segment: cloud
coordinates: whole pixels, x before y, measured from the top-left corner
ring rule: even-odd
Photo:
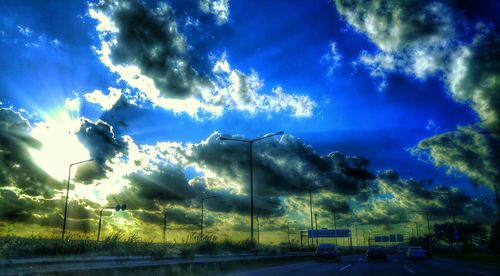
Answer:
[[[321,62],[325,63],[328,65],[329,71],[328,69],[328,74],[332,74],[335,69],[341,66],[342,55],[338,51],[336,42],[331,42],[329,52],[328,52],[321,58]]]
[[[447,1],[380,1],[376,2],[335,0],[335,4],[339,13],[354,29],[367,35],[374,44],[378,47],[379,51],[373,54],[363,51],[358,62],[364,65],[371,71],[371,75],[383,79],[382,86],[387,85],[385,78],[386,74],[401,72],[419,79],[424,79],[429,76],[438,75],[442,78],[453,98],[460,102],[470,104],[478,114],[486,128],[499,128],[500,103],[498,75],[500,74],[499,39],[496,29],[488,26],[481,22],[475,23],[469,21]],[[474,37],[470,43],[470,37]]]
[[[111,109],[120,98],[121,96],[121,90],[119,89],[113,88],[109,88],[109,93],[108,95],[104,95],[101,90],[94,90],[93,92],[84,94],[84,97],[87,102],[96,104],[100,105],[101,109],[101,110],[106,111]]]
[[[257,72],[253,71],[248,75],[236,69],[232,69],[227,59],[227,55],[223,54],[220,59],[215,62],[213,69],[216,81],[214,84],[219,94],[213,96],[215,100],[225,104],[223,106],[230,106],[237,110],[244,110],[254,114],[258,112],[273,113],[278,113],[289,110],[295,118],[307,118],[312,116],[316,103],[307,96],[287,94],[280,86],[274,88],[270,94],[260,94],[259,92],[265,84],[259,77]]]
[[[0,185],[3,187],[15,187],[20,189],[25,193],[32,196],[41,196],[50,197],[54,194],[54,190],[62,188],[61,183],[55,180],[46,173],[33,162],[30,155],[29,150],[36,149],[41,147],[41,143],[31,136],[31,127],[28,122],[18,113],[10,109],[0,108]]]
[[[198,68],[211,68],[209,57],[201,57],[189,43],[187,37],[179,32],[172,7],[162,3],[153,11],[137,0],[119,1],[120,2],[108,1],[90,5],[89,15],[98,22],[97,29],[101,43],[100,48],[96,50],[100,59],[112,72],[116,72],[127,84],[146,94],[153,105],[177,112],[185,112],[196,118],[214,117],[221,116],[225,109],[258,112],[274,113],[289,110],[296,117],[311,117],[315,103],[307,96],[286,94],[281,87],[274,88],[271,93],[260,95],[256,91],[264,84],[260,81],[256,82],[248,76],[236,70],[229,72],[217,70],[210,72]],[[225,1],[202,1],[199,7],[207,12],[216,13],[219,19],[223,15],[221,7],[226,7]],[[214,67],[221,68],[217,60]]]
[[[272,197],[305,193],[306,188],[328,184],[328,190],[334,193],[344,195],[350,195],[359,199],[366,199],[369,194],[373,192],[370,184],[374,176],[367,168],[369,164],[368,160],[358,157],[346,156],[336,151],[326,156],[317,154],[310,146],[303,143],[303,141],[290,135],[284,135],[279,141],[275,139],[268,139],[260,141],[254,145],[253,162],[255,193],[260,196]],[[203,172],[215,174],[223,182],[232,184],[221,184],[213,181],[213,187],[225,187],[241,193],[248,193],[249,169],[249,149],[247,144],[230,141],[221,141],[219,133],[213,133],[209,138],[201,143],[188,145],[186,149],[180,153],[185,159],[185,163],[198,169]],[[210,186],[210,177],[206,177]]]
[[[176,201],[182,201],[189,200],[195,197],[195,190],[189,185],[182,169],[178,167],[163,166],[157,171],[150,174],[144,174],[134,173],[128,177],[132,184],[138,188],[138,195],[145,200],[159,200],[167,202]]]
[[[94,161],[83,164],[78,167],[76,178],[79,181],[90,183],[95,179],[103,179],[106,175],[106,171],[110,171],[111,167],[106,163],[119,154],[126,154],[128,149],[126,143],[121,139],[115,137],[112,126],[101,120],[94,122],[83,117],[80,128],[76,134],[83,145],[85,145]]]
[[[449,168],[449,172],[460,172],[469,176],[476,185],[484,184],[491,188],[494,183],[498,183],[498,161],[495,155],[499,152],[497,143],[478,134],[479,126],[488,130],[500,129],[500,82],[498,81],[500,73],[500,41],[497,28],[482,22],[472,22],[450,2],[444,1],[383,1],[373,2],[336,0],[335,4],[340,15],[356,30],[365,34],[380,50],[375,53],[362,52],[358,62],[366,66],[370,71],[372,76],[382,78],[381,88],[387,85],[386,74],[402,72],[410,76],[421,79],[434,75],[440,77],[454,100],[471,106],[478,114],[480,122],[477,126],[458,127],[456,131],[445,133],[423,140],[412,152],[418,155],[427,155],[435,165]]]
[[[437,166],[448,168],[448,173],[454,173],[459,172],[469,176],[475,185],[484,185],[493,189],[493,186],[498,184],[500,180],[500,174],[498,169],[500,166],[500,144],[497,139],[479,133],[479,128],[472,126],[460,127],[455,131],[448,132],[425,139],[419,142],[418,146],[413,148],[411,152],[415,155],[426,161],[430,161]]]
[[[229,19],[229,0],[200,0],[200,8],[202,12],[212,14],[216,17],[217,24],[221,25],[227,23]]]

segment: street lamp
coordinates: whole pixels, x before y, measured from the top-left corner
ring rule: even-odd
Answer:
[[[294,223],[297,221],[287,221],[287,227],[288,243],[289,248],[290,246],[290,223]]]
[[[202,241],[203,237],[203,226],[204,222],[203,224],[204,218],[204,201],[211,198],[216,198],[216,196],[210,196],[208,197],[202,198],[201,211],[201,222],[200,226],[201,228],[200,241]]]
[[[323,186],[305,188],[306,192],[307,190],[309,194],[310,216],[310,224],[311,230],[314,229],[313,224],[313,215],[312,198],[312,192],[323,188],[328,187],[328,185],[321,185]],[[302,189],[304,188],[296,187],[298,186],[293,186],[294,188],[298,189]]]
[[[164,212],[164,218],[163,233],[163,241],[165,244],[166,239],[166,235],[167,219],[167,209],[165,209]]]
[[[250,194],[251,196],[250,201],[250,205],[251,217],[250,222],[251,226],[250,227],[251,239],[252,243],[254,240],[254,236],[253,215],[254,211],[253,204],[254,206],[253,193],[253,143],[257,141],[258,141],[278,135],[280,135],[284,134],[283,130],[275,133],[263,136],[263,137],[256,138],[252,140],[241,139],[237,138],[233,138],[219,137],[220,140],[225,141],[233,141],[244,142],[249,144],[250,160]]]
[[[454,234],[454,240],[455,242],[459,242],[459,235],[457,229],[455,218],[455,214],[454,210],[453,203],[451,196],[451,192],[432,192],[431,195],[439,195],[446,194],[448,197],[450,207],[451,211],[451,215],[453,220]]]
[[[314,230],[318,230],[317,219],[317,213],[314,214],[315,219],[315,223],[316,229]],[[318,247],[318,237],[316,237],[316,243]]]
[[[451,214],[452,219],[453,217],[453,238],[455,242],[456,243],[458,243],[460,241],[460,237],[458,235],[457,224],[455,220],[455,210],[453,207],[453,201],[451,198],[451,192],[434,192],[430,194],[433,195],[444,195],[444,194],[448,195],[448,200],[450,204]],[[458,255],[460,255],[460,245],[459,244],[457,249],[458,251]]]
[[[89,159],[82,161],[73,163],[69,165],[68,179],[67,182],[67,190],[65,204],[64,214],[62,232],[62,240],[64,240],[65,234],[66,224],[67,216],[68,202],[69,190],[71,173],[71,169],[73,165],[81,164],[81,163],[93,161],[95,159]]]
[[[425,214],[427,222],[429,245],[429,252],[432,253],[432,240],[430,227],[429,214],[427,210],[423,211],[411,211],[414,213],[421,213]]]
[[[101,225],[102,219],[103,210],[106,209],[114,209],[117,211],[125,211],[127,207],[127,205],[125,204],[119,204],[114,207],[103,207],[100,211],[99,223],[98,228],[97,238],[97,242],[99,242],[100,238]]]

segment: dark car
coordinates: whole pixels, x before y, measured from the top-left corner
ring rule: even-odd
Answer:
[[[370,247],[367,252],[366,254],[367,258],[367,262],[376,261],[382,261],[387,263],[388,261],[388,257],[385,248],[381,247]]]
[[[332,260],[336,262],[340,262],[341,260],[340,253],[336,245],[334,244],[320,244],[317,248],[315,254],[315,258],[316,262],[320,262],[326,260]]]

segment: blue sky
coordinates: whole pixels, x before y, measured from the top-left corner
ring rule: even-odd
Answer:
[[[478,183],[476,174],[465,163],[449,164],[444,157],[424,146],[416,153],[420,141],[455,131],[459,126],[496,127],[491,114],[476,105],[474,96],[466,96],[453,80],[463,49],[474,50],[474,39],[479,40],[488,33],[496,34],[498,6],[495,1],[481,1],[477,4],[442,1],[443,28],[430,37],[416,33],[414,39],[391,34],[384,37],[384,28],[391,30],[391,22],[372,32],[365,21],[349,18],[349,12],[359,13],[360,17],[370,15],[371,10],[381,8],[359,4],[356,10],[342,9],[343,1],[166,1],[163,7],[160,1],[137,2],[138,11],[147,10],[152,21],[174,28],[161,39],[148,37],[148,30],[141,31],[145,36],[130,40],[121,39],[118,35],[118,44],[112,44],[114,32],[103,23],[99,13],[114,22],[120,32],[128,22],[118,22],[114,16],[126,8],[114,7],[111,1],[105,3],[70,1],[2,1],[0,4],[0,102],[2,107],[19,112],[33,126],[66,111],[73,120],[84,118],[97,124],[99,118],[111,127],[116,140],[128,134],[135,145],[154,145],[163,142],[198,144],[216,132],[226,135],[241,135],[250,138],[281,130],[311,146],[318,155],[341,151],[346,156],[360,156],[370,161],[369,170],[375,175],[391,168],[404,179],[433,179],[437,186],[456,186],[472,196],[493,197],[487,183]],[[154,56],[136,57],[157,39],[161,42],[156,45],[169,61],[183,61],[187,69],[182,73],[172,70],[171,75],[199,85],[186,93],[171,87],[178,84],[168,79],[164,87],[160,85],[164,64],[156,64]],[[103,108],[103,100],[89,100],[93,91],[107,95],[110,88],[120,90],[124,101],[130,105],[122,110],[116,107]],[[156,89],[142,87],[117,67],[133,65],[141,69],[142,78],[154,81],[160,96],[155,98],[152,91]],[[161,104],[162,99],[199,100],[207,105],[194,113],[176,111],[171,102]],[[101,51],[105,43],[111,47],[110,63]],[[416,53],[436,58],[429,67]],[[200,95],[196,89],[213,89],[215,96]],[[425,12],[433,13],[431,4],[418,4]],[[70,109],[71,101],[78,101],[76,109]],[[217,71],[216,65],[226,64],[228,67]],[[393,5],[403,10],[407,7],[402,3]],[[411,27],[412,22],[403,23],[401,28]],[[493,64],[493,78],[499,65]],[[212,113],[208,108],[221,108]]]

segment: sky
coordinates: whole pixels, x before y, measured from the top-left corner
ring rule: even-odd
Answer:
[[[308,1],[232,1],[226,0],[150,1],[128,0],[90,1],[1,1],[0,5],[0,193],[0,234],[58,236],[61,228],[69,165],[92,157],[93,161],[71,166],[68,223],[69,232],[76,236],[94,237],[100,208],[127,203],[127,212],[106,211],[103,228],[106,233],[119,232],[160,241],[164,210],[168,221],[169,239],[178,241],[199,230],[201,198],[216,195],[205,202],[207,232],[237,239],[249,238],[249,149],[247,144],[219,138],[252,139],[281,131],[285,133],[253,143],[255,211],[261,218],[264,243],[278,243],[286,239],[286,223],[291,220],[295,231],[310,227],[307,189],[329,185],[315,192],[313,204],[320,227],[333,228],[333,209],[340,220],[380,233],[402,232],[408,221],[425,222],[415,211],[428,210],[434,223],[449,221],[448,203],[445,197],[429,195],[436,191],[452,193],[459,221],[476,221],[488,225],[496,211],[493,189],[500,181],[500,136],[478,132],[500,130],[500,123],[498,5],[495,1]]]

